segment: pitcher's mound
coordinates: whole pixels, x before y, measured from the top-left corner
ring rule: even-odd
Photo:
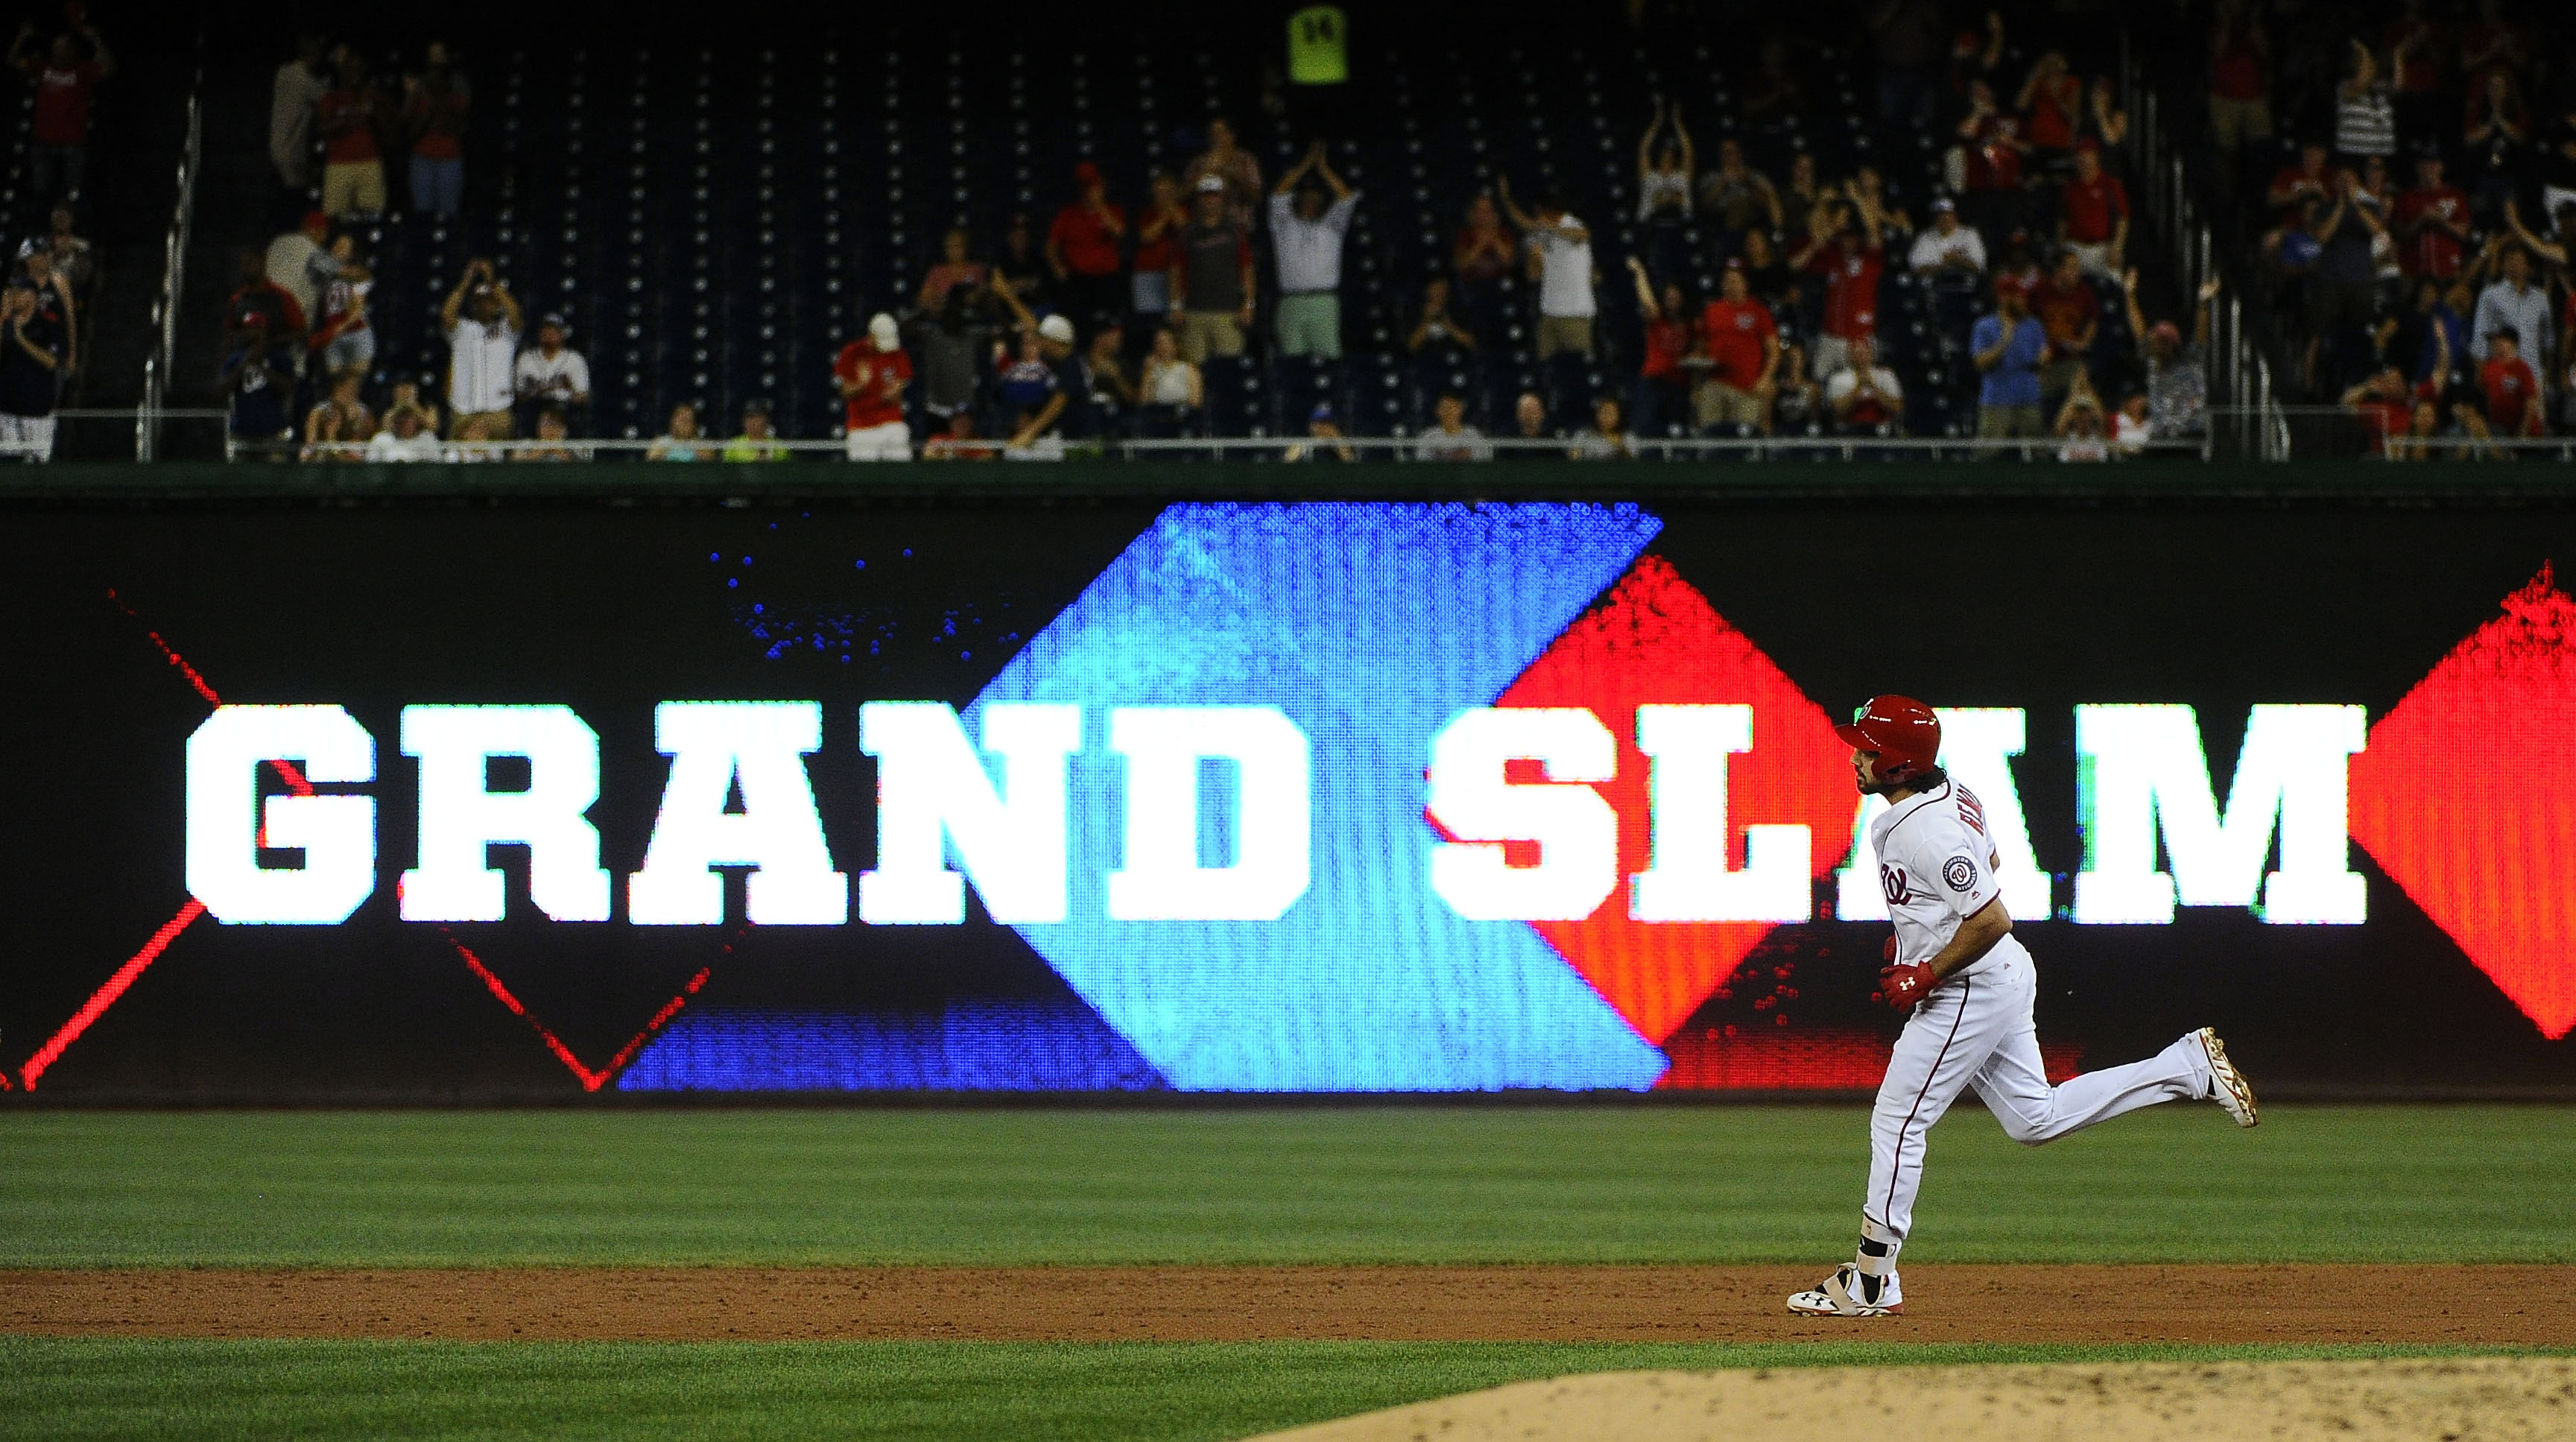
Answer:
[[[1799,1368],[1753,1371],[1608,1373],[1521,1383],[1273,1434],[1268,1442],[1481,1442],[1617,1438],[1630,1442],[1716,1442],[1722,1438],[1858,1436],[1964,1438],[1987,1442],[2268,1442],[2296,1438],[2483,1441],[2576,1437],[2576,1358],[2550,1357],[2193,1364],[2169,1363]]]

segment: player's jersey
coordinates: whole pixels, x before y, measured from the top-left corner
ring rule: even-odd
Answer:
[[[1997,854],[1989,837],[1983,807],[1972,792],[1954,782],[1946,781],[1889,808],[1873,820],[1870,833],[1879,859],[1883,891],[1895,930],[1900,963],[1925,963],[1947,946],[1962,922],[1997,900],[2001,892]],[[1978,974],[2020,947],[2008,935],[1987,955],[1951,974],[1951,978]]]

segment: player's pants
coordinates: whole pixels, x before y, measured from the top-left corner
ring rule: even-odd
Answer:
[[[890,422],[872,427],[851,428],[846,432],[845,452],[850,461],[910,461],[913,457],[909,429],[904,422]]]
[[[1999,943],[1985,971],[1940,986],[1915,1010],[1895,1046],[1887,1075],[1877,1095],[1872,1122],[1872,1166],[1863,1208],[1864,1237],[1897,1245],[1909,1234],[1930,1129],[1966,1087],[1974,1087],[2012,1139],[2034,1146],[2145,1105],[2206,1097],[2212,1084],[2206,1054],[2194,1037],[2186,1036],[2148,1060],[2081,1075],[2053,1088],[2046,1077],[2032,1019],[2037,977],[2027,951],[2009,936]]]

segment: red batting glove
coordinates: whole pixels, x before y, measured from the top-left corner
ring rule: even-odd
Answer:
[[[1891,1006],[1901,1010],[1908,1009],[1921,1002],[1936,985],[1937,978],[1929,966],[1921,963],[1893,965],[1882,970],[1879,996]]]

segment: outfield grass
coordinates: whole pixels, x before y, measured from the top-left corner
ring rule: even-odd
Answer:
[[[1399,1263],[1816,1261],[1848,1246],[1865,1172],[1865,1112],[1855,1108],[1395,1107],[1245,1110],[0,1113],[0,1266],[168,1265]],[[1972,1104],[1937,1128],[1910,1261],[2576,1261],[2566,1202],[2576,1191],[2576,1109],[2539,1107],[2275,1107],[2256,1132],[2237,1132],[2211,1107],[2161,1107],[2032,1152],[2015,1146]]]
[[[44,1341],[0,1337],[0,1437],[158,1436],[589,1437],[1010,1438],[1017,1442],[1230,1438],[1533,1378],[1618,1369],[2454,1355],[2461,1349],[2144,1346],[1672,1345],[1304,1343],[1228,1344],[643,1344],[318,1342]]]

